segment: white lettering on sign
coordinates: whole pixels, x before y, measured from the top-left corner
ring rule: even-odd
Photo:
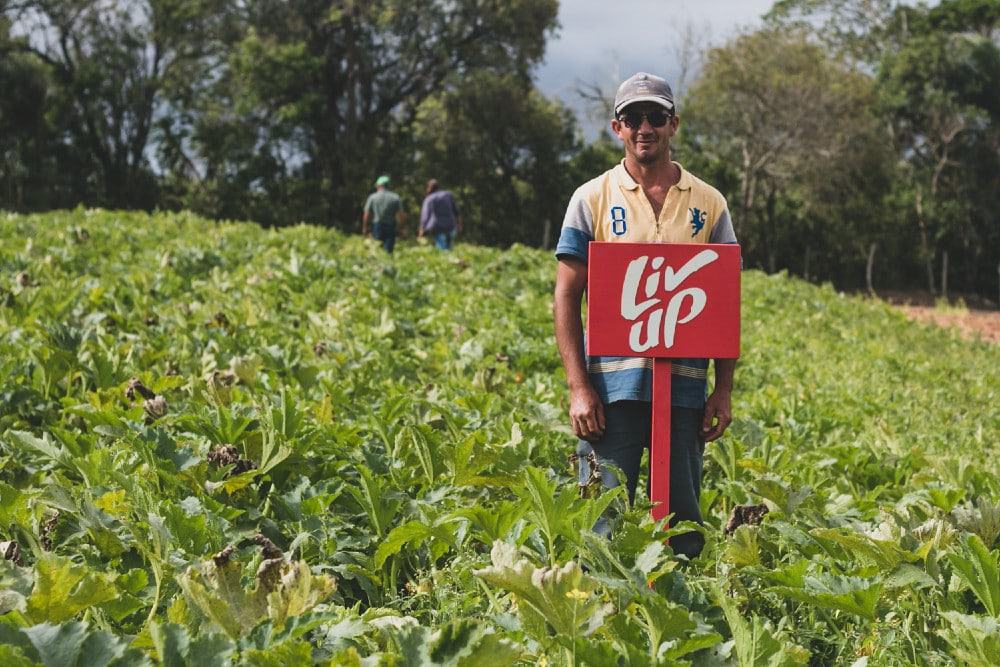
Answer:
[[[675,291],[685,280],[698,271],[718,259],[718,253],[707,248],[695,255],[676,271],[669,265],[661,271],[666,258],[643,256],[632,260],[628,266],[622,288],[620,313],[625,319],[637,322],[630,328],[629,345],[634,352],[643,352],[660,345],[662,332],[662,345],[669,350],[673,345],[677,326],[691,321],[703,311],[708,297],[703,289],[696,287]],[[653,271],[642,280],[648,263]],[[638,302],[641,283],[645,300]],[[686,301],[690,304],[686,314],[681,315]],[[645,328],[645,340],[641,339]],[[648,315],[644,321],[639,318]]]

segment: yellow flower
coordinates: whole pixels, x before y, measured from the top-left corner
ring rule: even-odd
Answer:
[[[585,600],[589,597],[589,593],[582,591],[578,589],[573,589],[565,594],[567,598],[572,599],[579,601]]]

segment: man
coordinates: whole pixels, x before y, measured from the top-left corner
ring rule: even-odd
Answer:
[[[422,204],[418,236],[422,237],[426,234],[433,234],[436,247],[442,250],[451,250],[456,233],[461,231],[461,218],[460,213],[452,193],[446,190],[441,190],[438,181],[432,178],[426,183],[426,196]]]
[[[736,243],[725,197],[670,159],[670,141],[680,125],[671,90],[664,79],[641,72],[623,82],[616,93],[611,130],[624,142],[625,154],[621,163],[577,189],[568,206],[556,252],[558,262],[554,303],[555,335],[570,389],[570,420],[578,442],[581,484],[586,483],[592,473],[585,464],[595,452],[597,463],[611,463],[624,471],[630,503],[634,500],[641,456],[650,438],[652,359],[639,358],[585,357],[580,303],[587,285],[588,242]],[[670,508],[676,520],[701,521],[699,500],[704,444],[721,436],[732,420],[731,397],[735,360],[715,359],[715,388],[706,401],[708,359],[673,359],[672,369]],[[670,540],[674,551],[692,559],[701,552],[704,541],[700,533],[690,532]],[[600,473],[604,486],[617,486],[617,476],[602,467]],[[603,518],[594,529],[606,533],[611,529]]]
[[[401,224],[405,218],[400,197],[395,193],[389,190],[390,178],[385,174],[376,179],[376,192],[369,195],[365,203],[362,220],[363,224],[362,234],[367,237],[369,233],[369,223],[372,222],[372,236],[381,242],[387,253],[393,254],[397,231],[396,226],[397,222]]]

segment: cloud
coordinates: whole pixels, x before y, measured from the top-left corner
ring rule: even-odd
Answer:
[[[543,93],[558,97],[572,107],[579,109],[582,101],[575,93],[577,82],[600,85],[604,89],[613,91],[617,82],[637,71],[647,71],[664,76],[673,83],[680,74],[676,42],[686,26],[692,25],[704,48],[724,39],[743,26],[759,23],[759,17],[771,7],[772,0],[636,0],[609,3],[605,0],[563,0],[558,18],[562,27],[548,42],[545,60],[536,73],[536,84]],[[587,136],[596,136],[597,128],[585,127]]]

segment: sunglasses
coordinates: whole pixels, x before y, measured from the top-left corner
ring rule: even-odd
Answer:
[[[642,125],[643,119],[647,119],[653,128],[659,128],[665,126],[672,117],[672,114],[658,110],[643,112],[631,110],[627,110],[619,114],[618,120],[625,124],[630,129],[637,129]]]

